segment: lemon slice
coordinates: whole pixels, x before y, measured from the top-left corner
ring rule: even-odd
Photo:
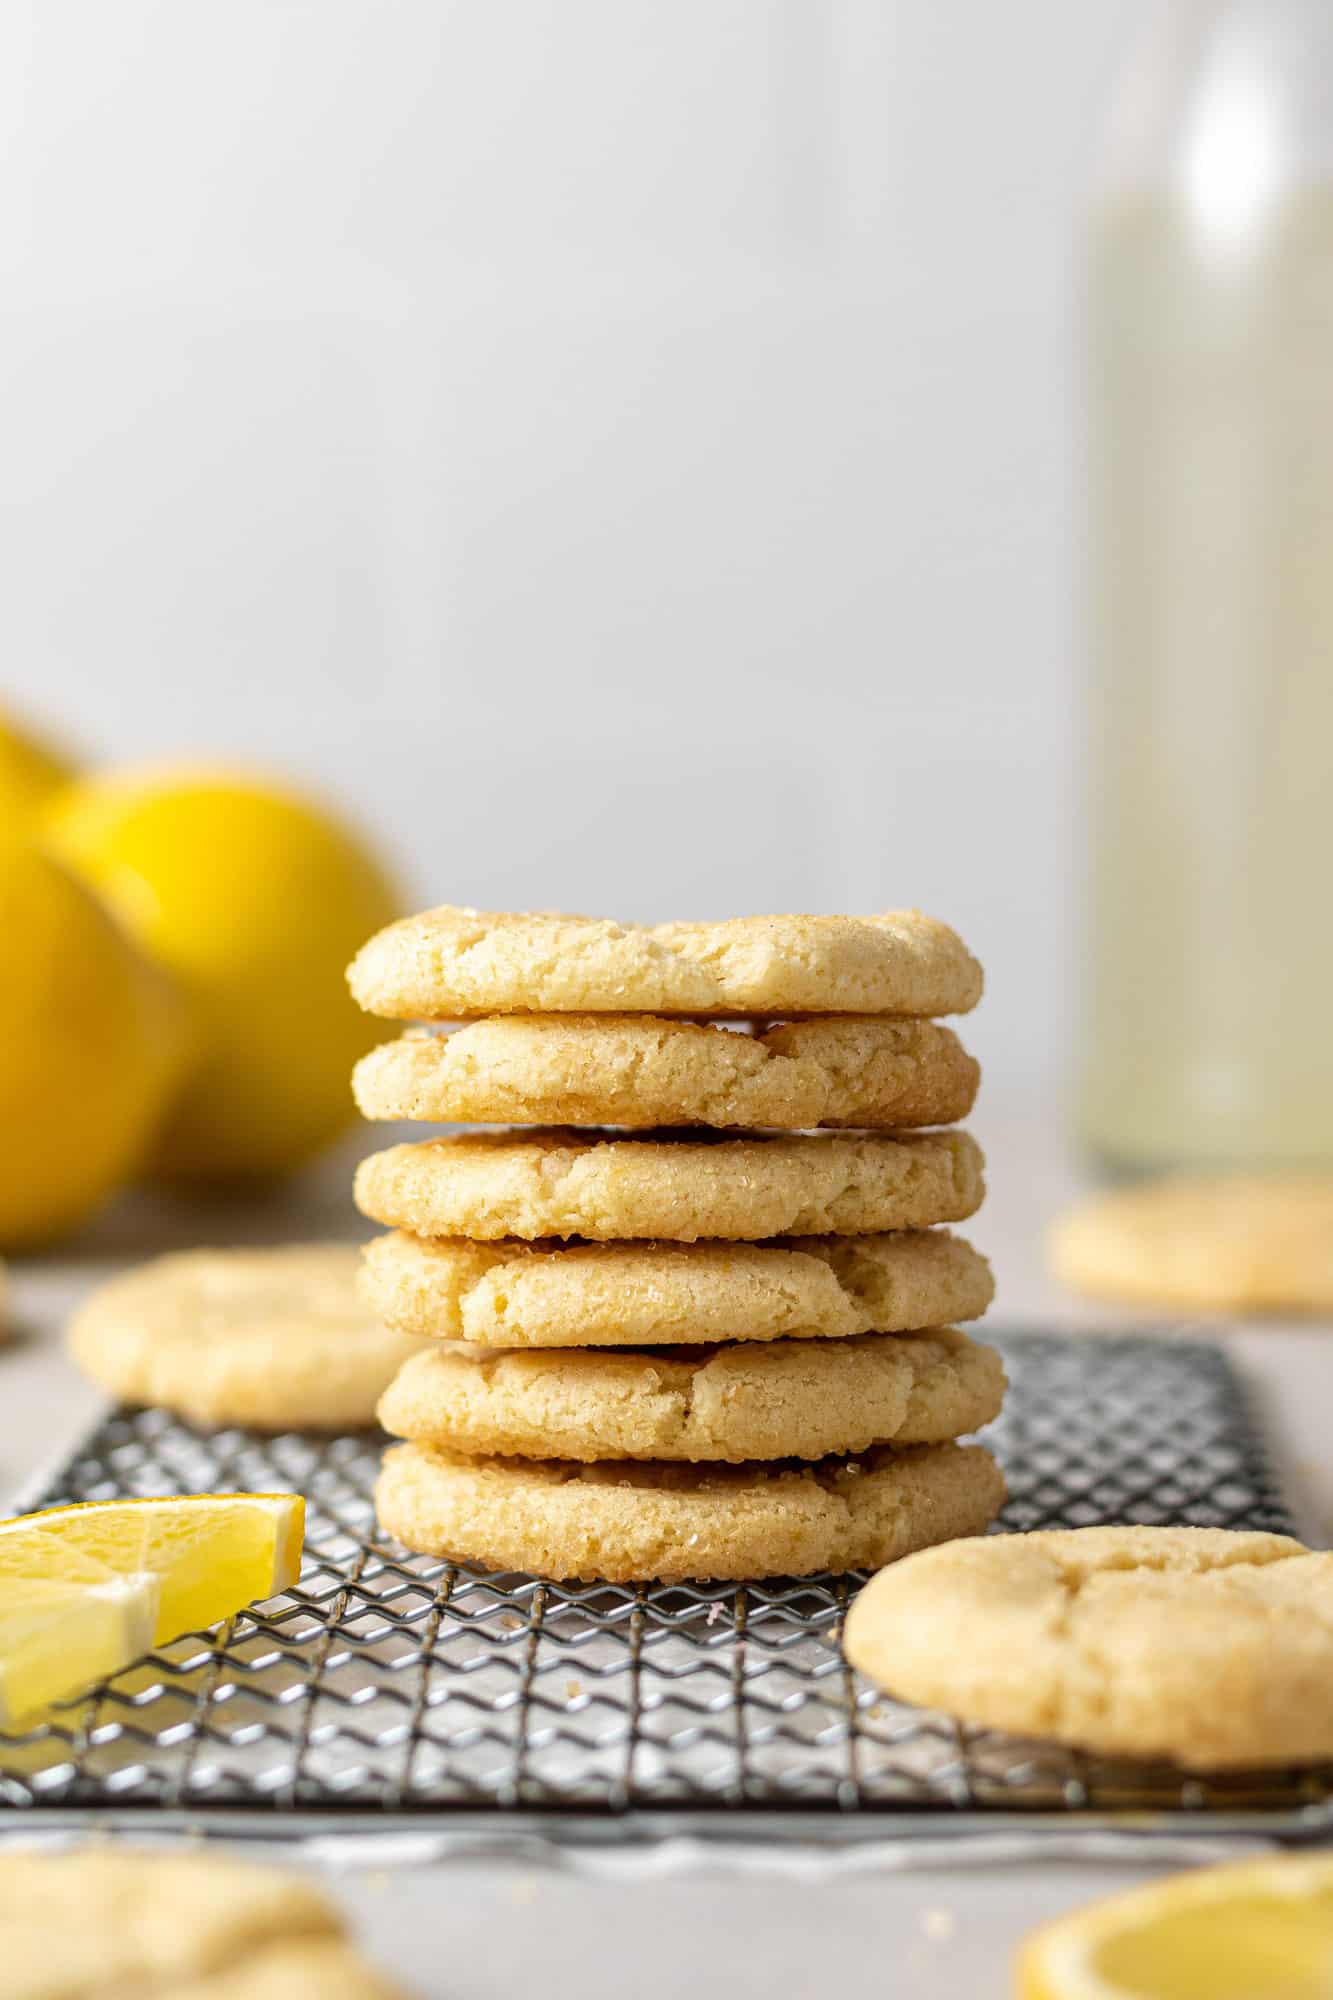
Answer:
[[[147,1576],[87,1584],[59,1585],[24,1579],[15,1593],[18,1603],[0,1609],[0,1728],[36,1710],[74,1686],[111,1675],[152,1646],[158,1599],[155,1580]]]
[[[299,1574],[305,1502],[297,1495],[221,1494],[74,1505],[0,1522],[0,1727],[125,1666],[151,1647],[212,1624],[289,1587]]]
[[[1328,2000],[1333,1994],[1333,1854],[1253,1860],[1182,1874],[1074,1912],[1033,1934],[1020,1951],[1018,1991],[1022,2000],[1258,2000]]]

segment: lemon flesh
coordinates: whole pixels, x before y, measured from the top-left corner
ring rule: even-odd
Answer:
[[[5,1606],[0,1611],[0,1728],[8,1727],[76,1688],[114,1674],[151,1647],[157,1617],[158,1593],[155,1579],[146,1576],[67,1585],[24,1579],[7,1588]]]
[[[208,1627],[290,1587],[299,1575],[305,1502],[297,1495],[224,1494],[97,1503],[61,1508],[0,1523],[0,1727],[124,1667],[151,1647]]]
[[[1018,1991],[1024,2000],[1259,2000],[1333,2000],[1333,1856],[1298,1856],[1248,1862],[1191,1872],[1071,1914],[1037,1933],[1022,1950]]]

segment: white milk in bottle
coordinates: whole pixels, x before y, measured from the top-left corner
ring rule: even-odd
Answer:
[[[1267,0],[1261,5],[1178,6],[1123,95],[1091,224],[1089,295],[1092,694],[1090,835],[1079,1122],[1086,1147],[1110,1168],[1333,1166],[1333,187],[1333,5]]]

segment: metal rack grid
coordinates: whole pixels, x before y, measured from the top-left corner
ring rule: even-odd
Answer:
[[[211,1633],[180,1640],[23,1735],[0,1739],[0,1803],[68,1821],[151,1808],[196,1827],[256,1815],[272,1833],[426,1815],[501,1831],[562,1814],[596,1840],[611,1826],[756,1830],[762,1821],[835,1829],[840,1840],[907,1826],[974,1832],[1001,1819],[1111,1825],[1125,1812],[1165,1814],[1164,1826],[1264,1824],[1271,1832],[1310,1832],[1328,1823],[1330,1773],[1184,1781],[1172,1770],[1107,1764],[902,1708],[856,1679],[839,1653],[840,1622],[856,1578],[827,1576],[742,1586],[557,1585],[410,1556],[376,1536],[371,1495],[381,1441],[373,1436],[263,1438],[237,1430],[199,1434],[160,1410],[117,1412],[93,1434],[43,1498],[52,1502],[201,1489],[301,1489],[309,1503],[306,1560],[299,1588]],[[1001,1526],[1016,1529],[1126,1521],[1290,1528],[1230,1365],[1216,1346],[1196,1341],[1016,1334],[998,1338],[1013,1380],[1007,1409],[991,1434],[1012,1488]]]

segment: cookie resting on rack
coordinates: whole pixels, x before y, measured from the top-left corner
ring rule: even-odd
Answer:
[[[891,1695],[984,1726],[1048,1739],[1107,1755],[1168,1760],[1197,1771],[1333,1759],[1333,1553],[1313,1553],[1291,1538],[1264,1533],[1188,1527],[1109,1526],[1003,1535],[929,1551],[872,1579],[847,1614],[844,1642],[848,1659]]]
[[[473,1459],[411,1442],[393,1447],[385,1456],[375,1494],[382,1529],[416,1552],[551,1578],[619,1581],[756,1578],[876,1567],[931,1544],[983,1531],[1002,1506],[1006,1492],[1000,1469],[984,1448],[950,1443],[895,1452],[881,1448],[854,1459],[707,1467],[629,1460],[592,1464],[505,1458]]]

